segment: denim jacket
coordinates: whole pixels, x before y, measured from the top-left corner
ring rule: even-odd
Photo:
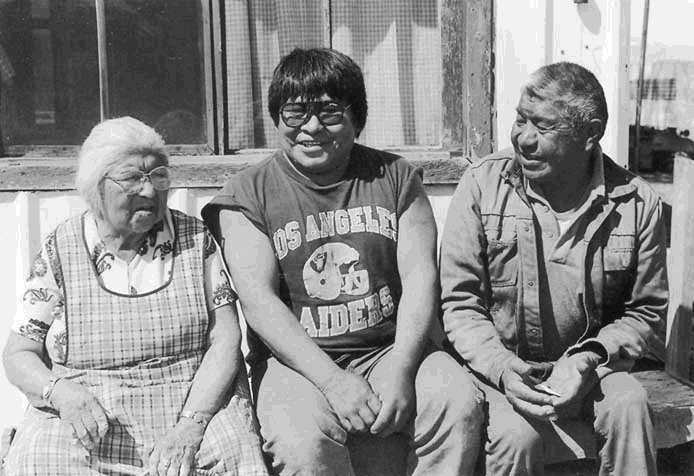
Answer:
[[[441,273],[443,324],[449,341],[471,368],[494,385],[498,385],[504,367],[513,356],[519,354],[519,316],[530,303],[539,298],[537,282],[538,255],[533,213],[525,193],[522,172],[511,148],[491,155],[469,166],[456,189],[448,213],[441,244]],[[655,334],[664,324],[668,299],[665,232],[660,199],[643,180],[627,172],[604,154],[605,196],[592,204],[592,218],[582,239],[586,242],[584,277],[575,288],[587,318],[585,331],[575,345],[566,350],[569,354],[589,342],[598,343],[606,352],[609,360],[597,370],[600,377],[614,370],[629,369],[635,360],[644,356]],[[525,335],[526,342],[532,343],[533,336]]]

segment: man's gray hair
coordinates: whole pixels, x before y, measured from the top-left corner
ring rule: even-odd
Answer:
[[[557,108],[561,111],[567,123],[576,133],[595,119],[601,120],[603,125],[603,132],[607,123],[608,115],[607,105],[603,88],[594,74],[582,66],[569,62],[559,62],[543,66],[532,74],[529,81],[523,89],[529,96],[552,101]]]
[[[168,156],[163,138],[151,127],[136,119],[127,116],[104,121],[96,125],[92,130],[82,146],[78,156],[78,169],[76,179],[76,188],[80,195],[94,214],[99,217],[103,217],[103,200],[100,185],[106,175],[123,160],[132,156],[145,156],[152,155],[162,160],[168,165]]]

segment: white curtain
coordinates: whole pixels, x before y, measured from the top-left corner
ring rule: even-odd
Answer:
[[[438,0],[341,0],[332,2],[333,47],[351,56],[362,67],[365,77],[369,107],[369,117],[359,142],[379,147],[406,145],[438,145],[440,141],[441,123],[441,41]]]

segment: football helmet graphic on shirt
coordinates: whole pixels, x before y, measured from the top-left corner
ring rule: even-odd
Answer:
[[[334,300],[342,294],[357,296],[367,293],[369,289],[369,278],[367,270],[357,270],[356,266],[359,262],[360,255],[357,250],[343,243],[327,243],[316,249],[311,255],[303,267],[303,279],[306,290],[309,297],[325,300]]]

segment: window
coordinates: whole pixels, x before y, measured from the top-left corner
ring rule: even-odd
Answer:
[[[647,100],[653,100],[674,101],[676,98],[676,78],[658,78],[656,79],[644,79],[644,83],[641,98]],[[631,83],[630,99],[636,99],[638,92],[638,80],[632,80]]]
[[[215,139],[209,110],[212,100],[210,36],[206,8],[200,0],[53,0],[7,0],[0,3],[0,128],[5,149],[12,155],[51,145],[53,150],[81,144],[93,126],[102,118],[131,115],[156,128],[169,144],[185,144],[194,150],[211,151]]]
[[[375,146],[412,145],[439,146],[441,131],[441,38],[437,0],[418,1],[260,0],[249,2],[224,2],[226,65],[224,76],[227,90],[226,108],[219,102],[213,106],[209,21],[203,0],[11,0],[0,3],[0,128],[6,149],[12,153],[43,146],[78,146],[101,117],[134,116],[155,127],[169,144],[206,146],[212,151],[216,133],[226,136],[225,149],[274,147],[274,128],[266,109],[266,95],[272,71],[281,56],[297,46],[331,46],[352,56],[364,70],[370,107],[369,118],[361,139]],[[213,107],[226,109],[226,122],[221,131],[213,129]]]
[[[277,147],[275,128],[267,110],[267,92],[272,73],[280,58],[296,47],[330,46],[349,54],[361,66],[365,76],[369,106],[368,121],[359,141],[380,148],[416,147],[423,161],[434,157],[437,150],[446,155],[483,155],[492,149],[492,6],[488,2],[459,0],[0,0],[0,155],[21,156],[73,156],[93,126],[103,118],[131,115],[157,128],[176,155],[263,154],[263,149]],[[455,167],[441,176],[457,178]],[[465,50],[465,44],[474,45],[475,55]]]

